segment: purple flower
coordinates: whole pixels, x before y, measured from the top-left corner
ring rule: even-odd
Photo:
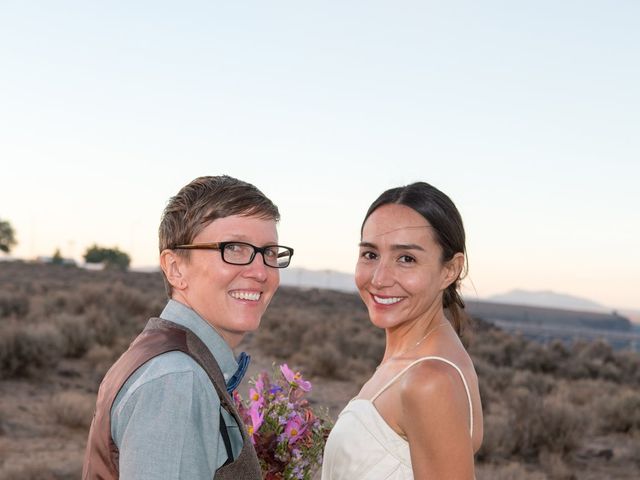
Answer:
[[[280,366],[280,369],[284,377],[287,381],[292,387],[298,387],[302,390],[306,392],[310,391],[312,387],[311,382],[304,380],[300,372],[294,372],[290,369],[286,363]]]
[[[274,395],[275,395],[280,392],[282,392],[282,387],[278,386],[274,386],[270,389],[269,390],[269,394]]]

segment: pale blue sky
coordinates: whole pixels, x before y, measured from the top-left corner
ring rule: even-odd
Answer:
[[[587,297],[611,307],[640,308],[640,212],[640,62],[639,1],[436,2],[343,1],[57,2],[0,1],[0,217],[15,225],[20,243],[15,256],[51,255],[56,247],[78,259],[89,244],[116,245],[131,254],[135,266],[153,265],[157,259],[156,234],[160,214],[168,198],[197,175],[228,173],[256,184],[280,206],[280,241],[295,248],[294,266],[351,272],[355,263],[360,222],[369,204],[385,189],[417,180],[429,181],[450,195],[461,211],[467,227],[471,280],[479,297],[516,288],[559,291]]]

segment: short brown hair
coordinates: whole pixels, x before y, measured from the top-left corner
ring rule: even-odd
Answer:
[[[198,177],[182,188],[178,193],[170,199],[163,212],[159,228],[159,251],[173,248],[177,245],[190,243],[208,224],[217,219],[235,215],[254,216],[279,222],[280,216],[277,206],[257,188],[251,184],[226,175]],[[167,293],[171,297],[172,289],[163,272],[163,276]],[[177,254],[189,258],[190,250],[176,250]]]

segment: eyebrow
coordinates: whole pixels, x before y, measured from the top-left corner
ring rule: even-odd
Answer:
[[[415,244],[396,244],[391,246],[391,250],[414,250],[425,251],[425,249],[419,245]],[[359,247],[378,249],[378,248],[375,244],[368,242],[360,242]]]

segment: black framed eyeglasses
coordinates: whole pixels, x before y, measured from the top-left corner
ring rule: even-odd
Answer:
[[[222,260],[226,263],[234,265],[246,265],[251,264],[258,252],[262,254],[264,264],[269,267],[276,268],[285,268],[289,266],[291,258],[294,252],[293,248],[279,245],[270,245],[263,247],[258,247],[245,242],[217,242],[215,243],[201,243],[177,245],[172,249],[196,249],[219,250],[221,253]]]

